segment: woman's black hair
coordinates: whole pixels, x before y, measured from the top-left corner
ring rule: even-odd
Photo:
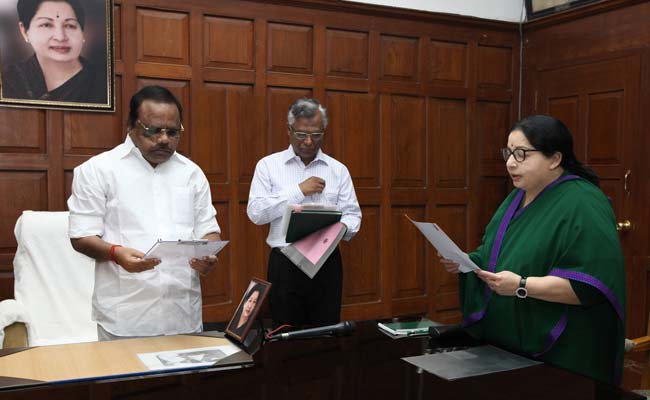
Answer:
[[[130,100],[130,107],[128,121],[129,127],[134,128],[136,122],[139,118],[139,109],[142,103],[146,100],[151,100],[158,103],[175,104],[178,110],[181,124],[183,120],[182,113],[182,106],[178,99],[167,89],[161,86],[155,85],[146,86],[139,90]]]
[[[593,170],[577,160],[573,148],[573,140],[571,134],[566,126],[559,120],[553,117],[546,115],[533,115],[525,118],[514,124],[510,131],[521,131],[534,148],[541,151],[545,156],[549,157],[559,151],[562,155],[561,166],[568,171],[587,180],[597,186],[599,186],[599,178]]]
[[[75,13],[76,18],[82,30],[84,30],[85,22],[85,13],[81,3],[77,0],[18,0],[17,5],[17,11],[19,20],[28,31],[31,21],[42,3],[46,1],[63,2],[69,4]]]

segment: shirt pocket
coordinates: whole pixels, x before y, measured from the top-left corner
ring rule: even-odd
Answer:
[[[338,199],[339,193],[334,191],[326,191],[323,193],[326,204],[329,205],[336,206],[338,203]]]
[[[193,225],[194,221],[194,191],[189,187],[173,187],[171,191],[171,218],[174,223],[185,225]]]

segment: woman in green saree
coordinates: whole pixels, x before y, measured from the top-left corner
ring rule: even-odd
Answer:
[[[487,342],[608,383],[619,383],[622,370],[624,335],[625,283],[622,252],[615,226],[615,218],[609,201],[598,187],[599,180],[595,173],[576,159],[571,134],[562,122],[550,116],[535,115],[516,123],[509,134],[507,148],[502,149],[508,172],[515,188],[499,207],[486,229],[482,244],[470,257],[482,270],[476,273],[460,274],[460,295],[464,324],[469,333]],[[441,263],[449,272],[458,273],[458,265],[444,258]]]

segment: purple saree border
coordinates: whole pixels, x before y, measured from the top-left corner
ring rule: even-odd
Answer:
[[[527,206],[517,210],[525,192],[519,189],[513,200],[509,206],[501,221],[492,247],[488,270],[491,272],[495,272],[497,260],[504,237],[511,220],[518,216],[545,193],[546,191],[562,182],[579,178],[578,176],[570,174],[559,177],[544,188],[536,198]],[[485,291],[485,306],[480,310],[465,317],[462,323],[463,328],[471,325],[481,320],[487,311],[487,303],[492,292],[486,284]],[[550,344],[551,347],[554,342],[559,337],[560,331],[557,337]]]
[[[568,321],[568,314],[565,310],[565,312],[560,319],[556,324],[549,334],[548,338],[547,343],[544,349],[540,352],[533,354],[533,357],[538,358],[550,350],[554,345],[564,331],[567,325]]]
[[[571,280],[575,280],[593,286],[603,293],[614,308],[621,321],[624,321],[624,315],[623,310],[612,290],[598,279],[586,273],[575,271],[559,269],[560,268],[553,268],[548,275],[559,277]]]

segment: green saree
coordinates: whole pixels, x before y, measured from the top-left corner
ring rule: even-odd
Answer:
[[[526,277],[540,277],[551,275],[569,279],[582,304],[577,306],[512,296],[501,296],[492,292],[474,273],[462,274],[460,281],[461,306],[467,330],[474,336],[496,345],[605,382],[619,383],[622,371],[624,336],[625,284],[622,252],[615,226],[615,218],[607,198],[595,185],[571,175],[564,175],[550,185],[527,207],[519,209],[524,193],[516,188],[499,207],[486,229],[482,245],[470,256],[479,267],[496,272],[508,270]]]

